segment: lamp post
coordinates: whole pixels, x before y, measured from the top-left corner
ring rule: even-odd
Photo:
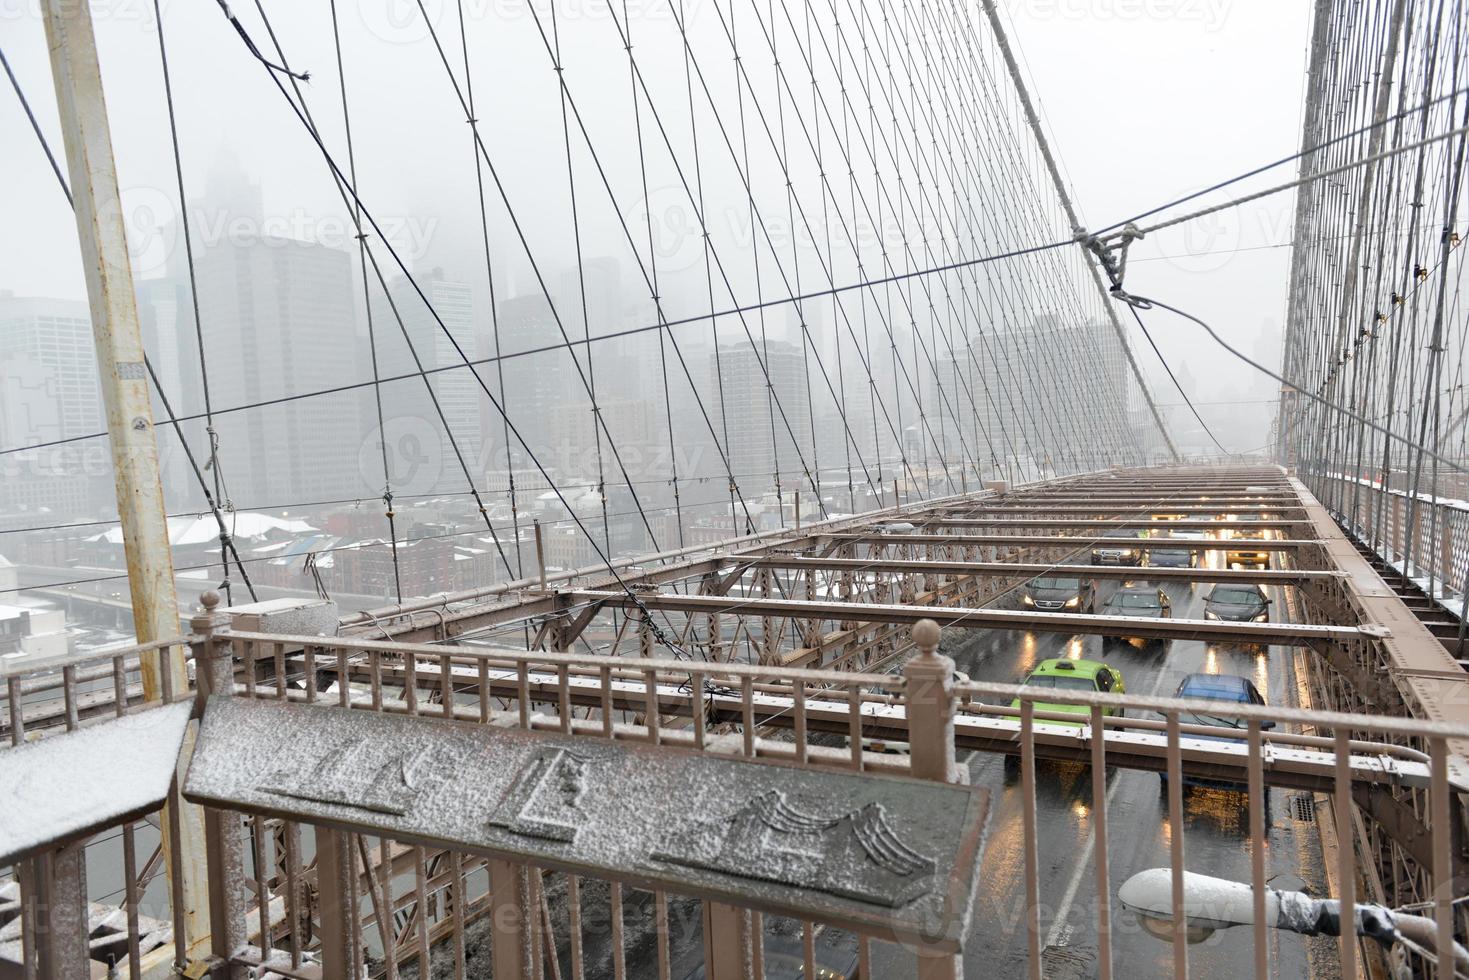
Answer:
[[[1199,943],[1220,929],[1255,923],[1254,891],[1249,884],[1184,871],[1184,899],[1180,910],[1188,943]],[[1264,911],[1266,927],[1308,935],[1340,936],[1343,926],[1342,904],[1336,899],[1315,899],[1302,892],[1267,889]],[[1119,887],[1118,899],[1137,916],[1145,931],[1158,938],[1172,941],[1176,928],[1172,895],[1172,871],[1168,868],[1155,868],[1136,873]],[[1436,943],[1437,925],[1432,918],[1394,911],[1381,905],[1356,903],[1349,928],[1390,948],[1404,939],[1428,950]],[[1469,951],[1456,942],[1454,946],[1454,975],[1469,976]]]

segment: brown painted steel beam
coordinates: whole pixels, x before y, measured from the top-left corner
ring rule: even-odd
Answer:
[[[1304,513],[1300,519],[1289,521],[1279,519],[1234,521],[1196,520],[1170,520],[1134,519],[1113,520],[1104,518],[1070,518],[1062,517],[1046,518],[942,517],[932,518],[916,517],[908,522],[924,528],[940,527],[972,528],[1113,529],[1125,530],[1142,529],[1216,531],[1224,529],[1283,530],[1297,526],[1306,521]]]
[[[945,626],[1095,635],[1126,636],[1148,639],[1189,639],[1247,644],[1293,645],[1360,640],[1369,635],[1354,627],[1288,623],[1253,623],[1037,612],[984,608],[796,600],[755,597],[724,597],[645,592],[636,599],[648,608],[694,615],[782,616],[803,619],[911,624],[927,618],[939,619]],[[601,602],[626,608],[634,606],[634,600],[624,593],[576,590],[568,593],[576,602]]]
[[[970,546],[1033,547],[1049,547],[1061,549],[1088,549],[1099,544],[1105,547],[1117,547],[1124,543],[1131,547],[1146,550],[1188,550],[1196,553],[1223,550],[1289,552],[1304,548],[1320,546],[1315,539],[1280,539],[1264,540],[1242,539],[1219,540],[1159,539],[1126,539],[1097,536],[981,535],[902,533],[844,533],[823,536],[827,540],[872,544],[903,545],[926,544]]]
[[[926,560],[814,558],[800,555],[779,555],[739,561],[740,568],[761,567],[795,570],[846,571],[870,573],[913,573],[960,576],[1005,577],[1025,577],[1051,574],[1087,578],[1126,580],[1144,578],[1151,580],[1215,583],[1244,582],[1281,585],[1295,585],[1305,581],[1339,578],[1341,573],[1330,571],[1280,570],[1255,570],[1079,565],[1031,562],[977,562]]]

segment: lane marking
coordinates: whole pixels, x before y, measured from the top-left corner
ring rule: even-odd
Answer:
[[[1095,821],[1089,829],[1082,853],[1064,891],[1051,927],[1046,936],[1044,946],[1055,946],[1069,928],[1068,919],[1083,877],[1091,861],[1096,842]],[[1105,802],[1109,810],[1113,799],[1122,782],[1122,771],[1114,770],[1113,783],[1106,793]],[[1162,685],[1166,675],[1166,662],[1160,665],[1154,683],[1147,696],[1155,696]]]

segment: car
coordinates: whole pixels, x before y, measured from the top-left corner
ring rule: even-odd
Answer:
[[[1230,566],[1236,565],[1259,568],[1268,567],[1270,560],[1270,551],[1251,548],[1246,545],[1242,547],[1231,547],[1226,553],[1226,564]],[[1245,528],[1233,531],[1232,538],[1239,541],[1258,541],[1267,539],[1268,533],[1265,529]]]
[[[1163,548],[1155,547],[1148,552],[1148,564],[1155,567],[1184,568],[1196,567],[1198,555],[1190,548]],[[1201,540],[1204,535],[1200,532],[1179,531],[1168,534],[1167,539],[1188,540]]]
[[[1022,683],[1028,688],[1047,688],[1070,691],[1125,693],[1124,679],[1120,671],[1104,662],[1084,659],[1052,658],[1041,661],[1027,676]],[[1035,702],[1035,710],[1064,713],[1090,714],[1090,706],[1070,704]],[[1103,713],[1109,716],[1120,716],[1123,712],[1120,707],[1107,707]],[[1084,724],[1083,719],[1075,722],[1047,721],[1041,723],[1067,726]],[[1021,700],[1017,698],[1010,703],[1012,708],[1020,708]]]
[[[1164,589],[1151,585],[1126,584],[1114,592],[1102,609],[1101,614],[1134,618],[1171,618],[1171,601]],[[1104,636],[1104,642],[1128,642],[1128,636]]]
[[[1185,676],[1174,695],[1177,699],[1223,702],[1237,704],[1265,705],[1266,701],[1249,679],[1237,675],[1196,673]],[[1179,719],[1182,724],[1207,726],[1239,734],[1191,735],[1185,737],[1236,742],[1243,740],[1243,734],[1247,726],[1244,721],[1222,714],[1214,714],[1202,707],[1196,711],[1181,714]],[[1242,789],[1242,784],[1228,780],[1213,780],[1187,776],[1183,780],[1184,786],[1232,789]],[[1262,730],[1271,730],[1276,726],[1274,720],[1265,720],[1261,722]],[[1165,771],[1162,775],[1162,787],[1167,787],[1167,775]]]
[[[1048,688],[1066,691],[1125,693],[1125,683],[1121,671],[1105,662],[1085,659],[1053,658],[1040,661],[1021,683],[1028,688]],[[1042,702],[1038,701],[1033,703],[1035,711],[1083,715],[1076,722],[1049,720],[1041,720],[1038,724],[1066,727],[1081,727],[1092,709],[1086,705]],[[1007,755],[1005,761],[1005,773],[1012,776],[1019,772],[1019,755]],[[1121,717],[1124,713],[1122,706],[1109,706],[1103,709],[1104,716]],[[1019,710],[1021,699],[1012,700],[1010,707]]]
[[[1021,601],[1024,608],[1046,611],[1069,611],[1092,612],[1095,608],[1095,586],[1091,581],[1073,577],[1043,576],[1032,580],[1027,584],[1021,596]]]
[[[1105,539],[1125,539],[1135,542],[1130,545],[1121,543],[1109,544],[1097,543],[1091,551],[1091,560],[1093,564],[1106,565],[1124,565],[1141,566],[1143,559],[1143,550],[1136,542],[1139,536],[1138,532],[1126,529],[1114,528],[1104,532],[1101,537]]]
[[[1268,622],[1271,602],[1259,584],[1219,584],[1205,598],[1204,615],[1206,619],[1239,622]]]

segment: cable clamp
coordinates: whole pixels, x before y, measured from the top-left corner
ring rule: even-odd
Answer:
[[[1147,299],[1128,293],[1119,285],[1114,285],[1109,291],[1113,297],[1126,304],[1140,310],[1148,310],[1153,308],[1153,304]]]

